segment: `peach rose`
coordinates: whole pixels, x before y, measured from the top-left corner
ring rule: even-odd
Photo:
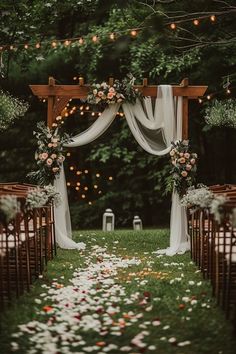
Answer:
[[[115,93],[115,91],[114,87],[110,87],[109,90],[109,92],[114,93]]]
[[[187,171],[182,171],[181,173],[182,177],[187,177],[188,174]]]
[[[51,157],[52,159],[56,159],[57,157],[57,155],[56,154],[52,154]]]
[[[108,99],[112,99],[114,95],[114,93],[110,92],[109,91],[107,95]]]
[[[103,95],[103,91],[99,91],[98,94],[99,97],[102,97]]]
[[[186,159],[183,157],[182,156],[179,160],[180,163],[183,164],[186,162]]]
[[[50,166],[52,165],[53,161],[51,158],[48,158],[47,161],[47,165]]]
[[[187,160],[190,156],[190,154],[189,153],[185,153],[184,156]]]
[[[194,165],[196,161],[193,157],[190,161],[191,164]]]
[[[48,147],[50,148],[54,145],[52,143],[48,143]]]
[[[189,164],[186,165],[186,170],[189,171],[192,169],[192,166]]]
[[[42,160],[46,160],[48,157],[48,153],[44,152],[46,153],[42,153],[41,156]]]
[[[184,153],[180,152],[179,154],[182,158],[184,155]]]
[[[55,142],[54,144],[53,142],[53,146],[54,148],[58,146],[59,145]]]

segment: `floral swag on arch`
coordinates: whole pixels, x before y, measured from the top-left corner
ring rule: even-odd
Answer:
[[[168,85],[159,85],[157,88],[157,96],[154,103],[150,97],[142,97],[138,91],[133,88],[134,83],[133,78],[127,79],[120,81],[116,80],[112,86],[105,83],[99,84],[93,84],[87,98],[88,103],[100,105],[104,110],[97,119],[88,129],[66,141],[62,142],[63,138],[56,137],[58,144],[67,148],[85,145],[90,143],[99,137],[109,128],[116,116],[117,112],[121,106],[132,134],[141,147],[148,153],[158,156],[162,156],[171,153],[173,161],[173,147],[176,155],[178,149],[171,143],[174,142],[181,145],[182,135],[182,97],[173,97],[172,86]],[[177,184],[176,176],[178,171],[173,172],[173,185],[171,214],[170,225],[170,248],[158,252],[173,255],[177,253],[183,253],[189,249],[189,244],[187,232],[187,224],[185,207],[181,205],[178,187],[184,182],[188,187],[192,185],[195,165],[187,162],[180,166],[180,177]],[[60,148],[60,161],[57,160],[54,170],[54,185],[59,193],[60,192],[63,202],[55,207],[55,221],[56,239],[58,244],[61,248],[72,249],[79,249],[84,248],[84,244],[77,243],[72,240],[71,223],[68,203],[66,183],[63,165],[63,154]],[[43,155],[43,160],[42,162],[42,151],[38,163],[43,165],[46,163],[49,156]],[[185,142],[184,154],[189,154],[185,160],[194,159],[188,152],[188,147]],[[186,173],[181,173],[183,168],[188,165],[192,167],[187,168]],[[54,162],[50,159],[49,164],[51,168]],[[50,145],[51,149],[55,145]]]

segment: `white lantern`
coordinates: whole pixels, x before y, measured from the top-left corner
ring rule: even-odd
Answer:
[[[115,218],[114,214],[111,209],[106,209],[105,213],[103,215],[103,231],[114,231],[114,226]]]
[[[142,221],[139,216],[134,216],[133,223],[133,229],[139,231],[137,230],[142,230]]]

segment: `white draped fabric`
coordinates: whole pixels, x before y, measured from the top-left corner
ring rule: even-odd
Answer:
[[[159,85],[158,91],[154,106],[151,97],[145,97],[141,103],[138,99],[135,104],[125,103],[122,106],[129,127],[135,138],[142,148],[149,153],[157,156],[161,156],[169,153],[171,146],[171,141],[182,138],[182,98],[173,98],[172,87],[168,85]],[[166,250],[158,251],[170,255],[186,251],[189,247],[187,240],[186,215],[184,208],[180,204],[179,198],[177,193],[173,191],[172,201],[170,228],[170,247]],[[55,212],[56,238],[60,247],[65,248],[81,248],[81,245],[77,244],[71,240],[71,229],[65,179],[63,168],[55,183],[56,188],[63,196],[63,205],[56,208]],[[72,147],[81,146],[90,143],[103,134],[113,121],[120,106],[119,104],[114,104],[109,106],[93,124],[85,131],[73,137],[73,141],[65,146]]]

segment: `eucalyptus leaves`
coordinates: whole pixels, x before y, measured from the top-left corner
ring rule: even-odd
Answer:
[[[3,92],[4,91],[0,91],[0,132],[6,130],[17,118],[21,117],[25,114],[29,107],[28,103],[22,101],[17,98],[15,98],[8,94]]]

